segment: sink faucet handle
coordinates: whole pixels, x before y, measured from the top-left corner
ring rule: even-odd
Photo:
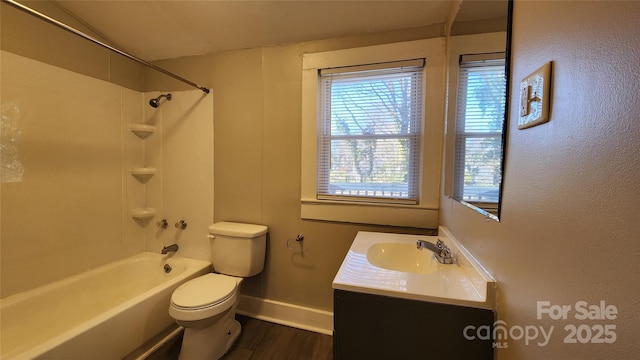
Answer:
[[[452,256],[450,248],[446,247],[444,247],[441,251],[439,255],[445,258],[450,258]]]

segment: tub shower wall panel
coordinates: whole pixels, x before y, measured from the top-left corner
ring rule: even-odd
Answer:
[[[147,226],[143,228],[145,239],[145,251],[152,252],[157,252],[161,250],[163,245],[161,241],[155,240],[168,234],[175,235],[172,219],[168,218],[165,213],[165,209],[161,195],[163,191],[162,184],[162,174],[163,170],[162,153],[162,139],[164,110],[167,106],[171,106],[174,102],[164,101],[158,108],[154,108],[149,105],[149,100],[158,97],[161,93],[159,92],[149,92],[144,94],[143,120],[137,122],[146,125],[154,126],[154,132],[147,137],[142,139],[132,134],[134,141],[143,145],[142,160],[140,166],[152,167],[156,169],[155,175],[149,179],[143,186],[144,192],[144,201],[137,204],[132,204],[131,209],[139,207],[148,207],[156,209],[156,215],[152,220],[151,226]],[[162,219],[166,219],[169,223],[167,229],[162,229],[154,224]],[[167,245],[172,244],[171,239],[167,239]]]
[[[123,227],[122,200],[123,196],[121,123],[122,95],[121,87],[3,51],[1,74],[1,102],[3,107],[15,106],[21,114],[14,119],[20,132],[18,151],[20,160],[25,169],[21,182],[3,183],[1,201],[2,297],[35,287],[126,256],[123,245]]]
[[[160,230],[154,226],[148,226],[146,251],[158,252],[163,246],[175,243],[179,245],[178,255],[208,261],[210,257],[208,228],[213,222],[213,147],[213,94],[205,94],[197,89],[187,91],[172,91],[172,100],[164,102],[157,108],[145,106],[145,123],[156,126],[156,132],[145,140],[146,148],[145,160],[148,165],[156,168],[156,175],[150,179],[145,187],[146,191],[147,204],[157,210],[159,215],[153,221],[166,218],[169,223],[168,229]],[[187,228],[183,230],[173,227],[180,220],[186,220]],[[148,99],[157,97],[160,93],[152,92],[146,94],[148,105]]]
[[[149,253],[142,253],[105,266],[0,300],[0,308],[2,319],[1,357],[5,359],[18,358],[66,359],[120,359],[174,322],[167,312],[172,292],[180,283],[210,271],[211,263],[181,258],[175,258]],[[167,275],[163,268],[166,263],[173,268]]]

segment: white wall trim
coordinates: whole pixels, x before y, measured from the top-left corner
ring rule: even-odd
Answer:
[[[272,300],[243,295],[241,295],[240,303],[238,307],[237,313],[243,315],[283,325],[316,332],[329,335],[333,335],[333,312],[325,311],[301,306]]]

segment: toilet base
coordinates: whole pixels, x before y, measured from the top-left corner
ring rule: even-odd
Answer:
[[[241,324],[235,320],[234,311],[231,315],[208,327],[202,328],[185,328],[181,350],[179,356],[179,360],[207,360],[220,359],[231,347],[240,334],[241,330]]]

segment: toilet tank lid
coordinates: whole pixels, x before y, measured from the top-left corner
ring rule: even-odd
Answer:
[[[263,225],[250,224],[231,222],[219,222],[213,224],[209,226],[209,233],[213,235],[217,235],[237,237],[250,238],[256,237],[264,234],[268,232],[268,227]]]

